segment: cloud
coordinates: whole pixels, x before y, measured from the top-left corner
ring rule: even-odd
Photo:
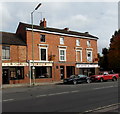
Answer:
[[[2,15],[1,14],[2,22],[2,28],[6,28],[10,25],[9,24],[12,20],[12,15],[10,15],[9,10],[5,4],[2,4],[0,8],[0,11]]]
[[[89,23],[89,20],[87,20],[87,17],[83,15],[77,14],[79,15],[70,16],[66,16],[68,17],[63,20],[60,19],[60,20],[55,21],[51,23],[50,22],[50,26],[58,27],[63,28],[68,27],[75,30],[79,30],[77,29],[85,26]]]
[[[114,2],[43,2],[41,7],[34,13],[34,24],[39,24],[41,18],[41,14],[42,13],[38,13],[43,11],[42,16],[46,18],[48,27],[52,27],[61,28],[69,27],[71,29],[69,30],[74,30],[80,32],[84,32],[88,31],[91,34],[99,37],[98,44],[98,49],[100,53],[103,47],[109,47],[110,39],[115,30],[118,28],[118,21],[117,23],[118,17],[118,10],[117,6],[118,4]],[[17,28],[19,22],[23,22],[30,23],[31,18],[30,17],[31,12],[32,12],[38,3],[39,2],[10,2],[12,3],[7,2],[6,3],[2,3],[2,7],[0,7],[0,11],[2,12],[2,16],[3,22],[2,20],[3,27],[3,31],[15,32]]]

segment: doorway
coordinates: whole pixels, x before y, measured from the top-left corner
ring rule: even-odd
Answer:
[[[2,79],[2,83],[5,84],[9,84],[9,69],[3,69]]]
[[[67,71],[67,77],[71,77],[70,76],[75,74],[75,67],[73,66],[68,66],[66,67]]]
[[[60,78],[63,79],[64,79],[64,66],[60,66]]]

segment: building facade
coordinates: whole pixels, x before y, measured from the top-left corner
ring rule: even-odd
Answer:
[[[97,49],[97,42],[98,38],[92,35],[91,36],[88,32],[82,33],[68,30],[70,29],[68,28],[60,29],[47,27],[47,23],[45,19],[44,17],[44,19],[40,21],[40,25],[33,25],[33,30],[31,24],[19,23],[19,25],[15,34],[11,33],[2,33],[2,60],[3,84],[14,83],[29,83],[31,77],[31,81],[36,83],[39,82],[49,82],[58,81],[65,78],[69,77],[70,75],[77,74],[83,74],[88,75],[97,73],[99,68],[98,64]],[[34,71],[34,76],[33,73],[33,69]]]

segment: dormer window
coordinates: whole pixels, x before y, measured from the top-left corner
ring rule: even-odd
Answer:
[[[60,44],[64,44],[64,37],[61,37],[60,40]]]
[[[45,42],[45,35],[40,34],[42,35],[40,35],[40,40],[41,42]]]
[[[78,38],[76,41],[76,46],[80,46],[80,40]]]

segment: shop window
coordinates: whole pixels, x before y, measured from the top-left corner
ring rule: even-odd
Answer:
[[[8,46],[2,46],[2,59],[10,59],[10,47]]]
[[[34,78],[52,78],[52,67],[48,67],[42,66],[44,67],[36,67],[35,69],[36,77]]]
[[[14,67],[16,68],[10,68],[10,78],[11,80],[15,80],[24,79],[24,75],[23,68],[19,67]]]
[[[45,42],[45,35],[40,34],[42,35],[40,35],[40,40],[41,42]]]

